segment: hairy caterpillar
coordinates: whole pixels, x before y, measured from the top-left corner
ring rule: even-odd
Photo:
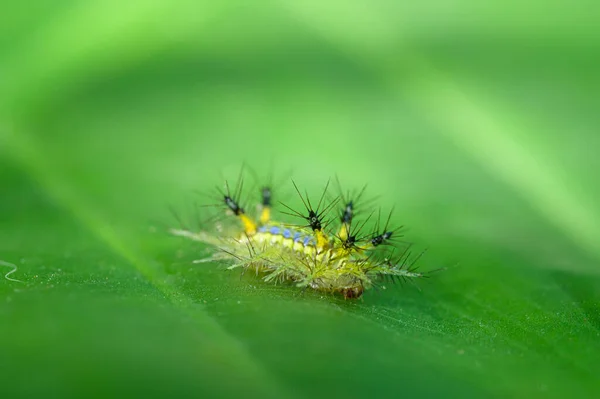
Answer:
[[[220,221],[207,223],[197,232],[183,227],[170,229],[172,234],[207,244],[217,250],[212,256],[194,262],[225,261],[232,264],[228,269],[241,268],[253,270],[258,274],[263,274],[264,281],[275,283],[289,281],[300,287],[341,294],[347,299],[361,297],[365,289],[371,288],[382,278],[405,281],[428,276],[417,271],[414,265],[422,253],[412,258],[410,248],[411,244],[403,243],[400,249],[394,241],[400,229],[389,229],[391,211],[383,227],[380,222],[380,212],[372,228],[366,227],[374,212],[359,223],[355,222],[357,211],[356,204],[360,201],[366,186],[356,196],[344,195],[339,184],[340,195],[330,200],[325,198],[329,187],[329,181],[314,208],[308,194],[302,195],[294,181],[292,183],[301,200],[304,210],[298,211],[281,202],[283,214],[303,220],[304,224],[293,224],[272,219],[273,192],[271,186],[260,187],[260,202],[254,215],[247,212],[240,202],[243,186],[241,175],[232,194],[226,181],[224,191],[219,189],[220,215],[225,215]]]

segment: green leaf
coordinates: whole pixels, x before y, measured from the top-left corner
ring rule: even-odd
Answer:
[[[596,41],[599,33],[590,12],[580,16],[572,5],[529,4],[526,20],[517,1],[481,8],[476,2],[460,2],[450,11],[437,2],[403,5],[380,1],[364,7],[336,2],[267,2],[250,5],[234,1],[202,5],[181,0],[173,2],[40,2],[36,12],[16,3],[5,7],[0,48],[3,95],[0,101],[0,260],[18,266],[8,279],[0,278],[0,382],[6,397],[172,396],[185,397],[447,397],[596,397],[600,392],[596,371],[600,352],[600,212],[597,204],[598,86]],[[367,184],[383,208],[396,207],[395,222],[409,226],[408,238],[429,251],[421,260],[423,269],[449,268],[414,287],[389,285],[353,301],[283,285],[272,285],[216,264],[193,264],[207,249],[168,235],[170,205],[185,215],[196,190],[209,191],[222,175],[234,176],[244,160],[264,175],[272,166],[279,175],[293,168],[295,180],[311,191],[336,174],[351,187]],[[288,183],[275,194],[294,198]],[[13,270],[1,263],[0,277]]]

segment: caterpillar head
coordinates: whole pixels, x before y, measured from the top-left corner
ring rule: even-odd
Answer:
[[[347,287],[342,289],[341,292],[345,299],[356,299],[362,296],[364,289],[362,285],[358,285],[360,286],[351,287]]]

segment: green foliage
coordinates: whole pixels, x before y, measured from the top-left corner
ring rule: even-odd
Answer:
[[[17,264],[16,282],[0,279],[0,381],[4,397],[108,397],[116,395],[199,397],[304,397],[429,396],[596,397],[600,392],[596,373],[600,351],[600,219],[598,178],[598,36],[594,5],[503,2],[482,9],[478,2],[458,2],[449,10],[436,1],[414,4],[378,1],[362,8],[346,2],[216,2],[158,1],[41,1],[4,4],[0,13],[0,72],[3,77],[0,104],[0,260]],[[192,190],[210,190],[223,174],[232,175],[244,159],[263,174],[273,163],[282,174],[294,167],[296,181],[311,190],[336,174],[347,184],[359,187],[366,182],[387,210],[395,204],[397,222],[409,226],[409,238],[430,250],[422,262],[424,268],[456,265],[415,287],[387,286],[385,290],[367,292],[361,300],[351,301],[264,282],[214,264],[192,265],[205,248],[167,235],[169,203],[182,209],[196,198]]]

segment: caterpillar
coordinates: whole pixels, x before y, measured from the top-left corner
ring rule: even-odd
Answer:
[[[372,211],[363,221],[357,222],[357,204],[361,202],[366,185],[356,195],[344,194],[336,178],[340,194],[332,198],[328,197],[329,181],[314,207],[307,192],[303,195],[293,179],[292,184],[301,201],[303,209],[297,210],[279,201],[282,208],[279,212],[302,222],[296,223],[273,220],[273,188],[268,184],[257,190],[260,195],[255,212],[247,212],[241,202],[243,180],[241,174],[232,194],[227,181],[223,190],[217,187],[219,213],[217,222],[214,218],[196,231],[183,227],[170,229],[171,234],[206,244],[216,250],[212,255],[194,263],[215,262],[225,262],[230,264],[229,269],[241,268],[254,271],[269,283],[293,282],[298,287],[342,295],[346,299],[360,298],[365,290],[373,287],[386,278],[396,281],[410,281],[414,279],[428,277],[428,273],[419,272],[414,265],[424,252],[412,256],[411,243],[396,241],[403,226],[395,229],[389,227],[392,211],[382,225],[380,210],[375,222]]]

